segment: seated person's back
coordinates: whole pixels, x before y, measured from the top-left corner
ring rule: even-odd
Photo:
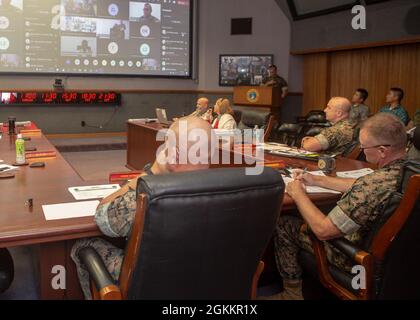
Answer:
[[[181,119],[173,124],[168,131],[167,137],[176,137],[176,141],[170,138],[166,139],[164,144],[160,147],[157,153],[157,158],[152,166],[149,165],[145,167],[144,174],[152,174],[154,175],[208,169],[211,158],[213,154],[213,146],[211,142],[212,134],[210,124],[202,119],[194,117],[187,117]],[[95,221],[102,233],[107,236],[116,238],[123,237],[129,237],[136,212],[136,198],[137,178],[133,180],[113,194],[102,200],[97,209],[95,216]],[[91,299],[91,295],[89,285],[89,276],[87,271],[78,258],[78,253],[81,248],[88,247],[94,248],[102,258],[108,270],[116,282],[118,280],[124,257],[124,251],[118,248],[106,241],[100,238],[78,240],[72,249],[71,255],[77,267],[78,276],[86,299]],[[189,137],[189,133],[193,130],[201,130],[202,133],[207,135],[208,141],[201,139],[194,141],[188,141],[186,145],[179,143],[181,135]],[[206,163],[202,163],[203,157],[198,156],[201,160],[196,164],[191,164],[189,156],[189,150],[193,147],[202,150],[206,150]],[[181,155],[187,155],[187,163],[181,163],[180,159]],[[186,132],[180,132],[184,127],[185,123],[187,128]]]

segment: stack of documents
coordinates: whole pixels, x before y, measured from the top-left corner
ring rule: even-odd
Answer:
[[[287,145],[283,144],[276,143],[272,142],[267,142],[269,143],[264,143],[263,147],[265,151],[274,151],[278,150],[280,151],[286,149],[290,149]]]
[[[293,148],[287,147],[280,147],[282,148],[278,148],[275,150],[270,151],[270,154],[272,154],[286,157],[299,158],[310,160],[318,160],[320,154],[311,152],[300,149]]]
[[[120,186],[117,184],[113,184],[109,185],[104,185],[88,186],[76,187],[68,188],[69,192],[73,195],[76,200],[102,199],[119,190]]]
[[[337,194],[341,194],[341,192],[330,189],[320,187],[316,186],[304,186],[306,187],[306,191],[308,194],[323,193]],[[320,176],[325,176],[325,174],[321,171],[314,171],[310,172],[307,172],[313,175]],[[290,177],[283,176],[283,179],[286,185],[286,187],[288,183],[294,181],[294,179]]]

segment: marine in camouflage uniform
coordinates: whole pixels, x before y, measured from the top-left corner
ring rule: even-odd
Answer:
[[[420,109],[417,109],[414,115],[414,120],[413,118],[414,125],[415,127],[420,126]]]
[[[360,105],[353,105],[350,111],[350,113],[349,118],[352,123],[359,124],[363,121],[367,119],[369,117],[370,111],[369,107],[363,104],[358,104]]]
[[[354,124],[347,120],[341,120],[336,123],[331,127],[326,128],[322,130],[320,134],[313,138],[317,139],[321,146],[323,151],[332,154],[342,154],[348,149],[352,142],[354,137]]]
[[[265,79],[262,84],[265,86],[280,88],[287,88],[288,86],[288,84],[285,79],[276,74],[277,75],[270,76]]]
[[[95,221],[98,226],[104,235],[114,238],[127,237],[130,235],[132,225],[136,211],[136,191],[130,187],[128,191],[111,202],[98,206],[95,216]],[[123,250],[100,238],[79,239],[72,248],[71,252],[71,256],[77,267],[78,276],[85,298],[90,299],[92,298],[90,290],[89,275],[87,270],[78,258],[78,253],[81,248],[90,247],[95,249],[102,259],[106,267],[115,281],[118,281],[124,257],[124,250]]]
[[[370,231],[374,223],[383,211],[386,204],[392,193],[397,191],[400,180],[402,167],[405,160],[397,160],[378,170],[369,175],[357,179],[348,192],[344,194],[333,210],[329,213],[328,217],[347,239],[357,245],[361,245],[364,238]],[[300,250],[313,251],[310,239],[305,229],[301,229],[305,222],[300,218],[291,216],[281,216],[276,229],[275,236],[276,260],[279,271],[283,279],[288,280],[300,280],[302,272],[301,268],[298,262],[298,255]],[[325,242],[325,247],[328,261],[342,270],[349,272],[354,264],[348,258]]]

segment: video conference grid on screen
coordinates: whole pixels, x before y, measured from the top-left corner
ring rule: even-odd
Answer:
[[[0,0],[0,72],[69,73],[176,76],[190,76],[190,0],[145,0],[141,1],[113,0]]]

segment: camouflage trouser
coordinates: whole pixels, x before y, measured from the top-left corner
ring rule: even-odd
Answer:
[[[91,247],[96,250],[99,255],[102,259],[106,267],[115,281],[118,281],[124,256],[124,250],[118,248],[106,241],[102,239],[98,238],[93,238],[89,239],[82,239],[77,241],[72,248],[71,253],[71,257],[75,263],[77,267],[78,276],[84,295],[86,299],[92,299],[90,290],[90,286],[89,275],[87,270],[81,262],[78,257],[78,251],[83,248],[87,247]]]
[[[298,261],[299,251],[304,250],[313,253],[312,243],[309,236],[306,231],[301,230],[304,221],[300,218],[292,216],[280,216],[276,229],[274,241],[275,245],[275,252],[277,267],[283,279],[290,280],[301,280],[302,270]],[[325,248],[327,260],[339,268],[348,272],[351,270],[352,264],[346,257],[325,243]]]

